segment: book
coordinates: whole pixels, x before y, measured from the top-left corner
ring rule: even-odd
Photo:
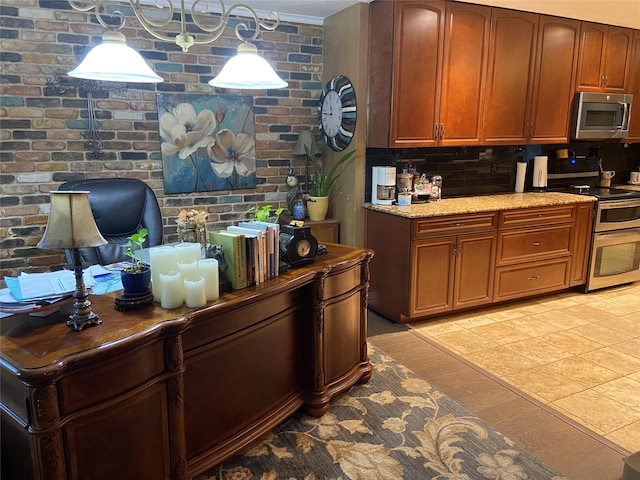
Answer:
[[[238,226],[251,229],[262,231],[265,238],[265,244],[266,266],[267,278],[273,278],[279,274],[279,258],[280,254],[279,249],[279,224],[267,222],[253,221],[251,222],[239,222]]]
[[[235,233],[240,233],[245,235],[247,255],[247,282],[249,286],[260,284],[264,282],[262,263],[262,245],[264,242],[263,236],[261,231],[237,226],[227,226],[227,231]]]
[[[210,244],[221,245],[223,250],[228,267],[224,274],[234,290],[241,289],[247,287],[246,245],[245,236],[240,233],[236,233],[223,230],[210,233]]]

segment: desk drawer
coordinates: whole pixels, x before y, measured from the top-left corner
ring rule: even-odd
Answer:
[[[534,229],[518,230],[512,230],[499,233],[498,240],[497,265],[505,265],[547,258],[570,255],[571,236],[573,224],[564,224],[558,226]]]
[[[507,300],[563,289],[569,287],[569,258],[557,259],[506,267],[497,268],[494,287],[494,302]]]
[[[527,226],[537,226],[574,221],[575,217],[576,205],[564,205],[559,206],[500,211],[499,229],[513,228]]]

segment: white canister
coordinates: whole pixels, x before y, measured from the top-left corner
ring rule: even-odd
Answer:
[[[548,156],[534,156],[533,182],[533,188],[547,188],[547,176]]]

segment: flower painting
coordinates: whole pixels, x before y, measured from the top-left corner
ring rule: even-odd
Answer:
[[[256,168],[253,109],[253,98],[249,96],[220,95],[178,94],[157,93],[157,102],[165,194],[256,188]]]

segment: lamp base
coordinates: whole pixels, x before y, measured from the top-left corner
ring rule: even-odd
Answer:
[[[67,320],[66,325],[74,329],[74,331],[80,331],[86,327],[88,327],[101,324],[103,322],[99,319],[98,315],[91,311],[89,311],[88,315],[86,315],[75,313],[69,315],[69,320]]]

